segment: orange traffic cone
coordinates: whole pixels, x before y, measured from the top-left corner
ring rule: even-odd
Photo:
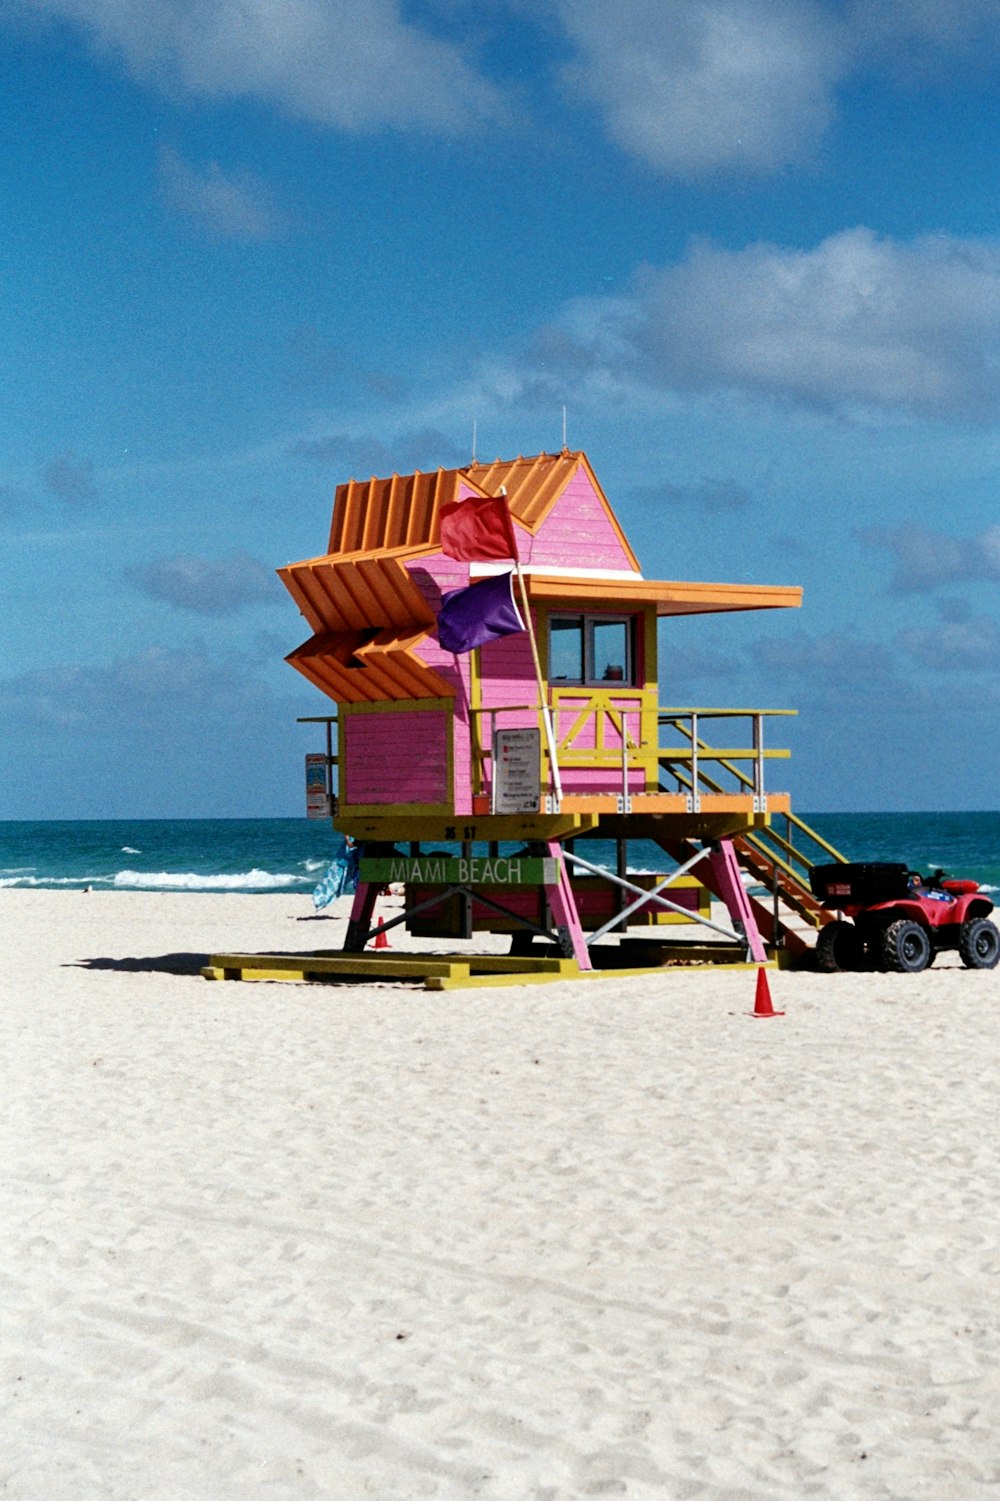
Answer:
[[[390,947],[384,925],[380,923],[375,932],[374,942],[373,946],[376,950]]]
[[[765,967],[759,966],[757,972],[755,1004],[752,1016],[760,1018],[786,1015],[784,1011],[774,1011]]]

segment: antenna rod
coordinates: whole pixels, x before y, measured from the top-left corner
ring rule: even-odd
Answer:
[[[562,412],[562,449],[564,453],[567,449],[567,406],[563,403]]]
[[[472,462],[474,465],[477,461],[477,422],[474,418],[472,432]]]

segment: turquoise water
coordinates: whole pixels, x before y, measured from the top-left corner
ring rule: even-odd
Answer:
[[[0,887],[45,888],[215,892],[312,892],[340,843],[328,823],[301,818],[248,820],[65,821],[0,822]],[[942,868],[952,874],[975,879],[988,888],[1000,889],[1000,812],[958,813],[922,813],[805,814],[805,820],[847,857],[856,860],[897,860],[926,871]],[[662,868],[663,856],[656,846],[635,840],[629,847],[630,866],[636,870]],[[578,848],[589,859],[614,867],[614,846],[597,839]]]

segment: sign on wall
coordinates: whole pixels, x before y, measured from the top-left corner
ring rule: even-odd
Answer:
[[[448,855],[408,856],[394,855],[387,857],[362,857],[359,870],[361,881],[376,884],[401,882],[417,885],[525,886],[554,885],[558,878],[558,861],[549,857],[525,856],[495,856],[455,857]]]
[[[307,817],[311,819],[328,818],[332,816],[331,802],[328,783],[328,757],[322,753],[307,753],[306,758],[306,795]]]
[[[497,729],[494,734],[492,751],[493,763],[493,800],[492,811],[497,814],[520,813],[538,813],[541,794],[540,732],[538,728],[521,729]]]

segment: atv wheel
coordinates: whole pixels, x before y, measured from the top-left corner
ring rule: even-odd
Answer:
[[[916,973],[925,969],[931,961],[932,953],[931,942],[927,932],[919,923],[908,919],[900,919],[888,926],[882,936],[882,958],[886,969],[908,973]]]
[[[984,918],[973,918],[964,923],[961,929],[959,941],[959,951],[962,962],[966,967],[980,969],[993,969],[1000,959],[1000,932],[992,921]]]
[[[816,965],[822,973],[832,973],[860,969],[863,959],[864,947],[861,935],[853,923],[837,920],[825,925],[819,932],[815,948]]]

